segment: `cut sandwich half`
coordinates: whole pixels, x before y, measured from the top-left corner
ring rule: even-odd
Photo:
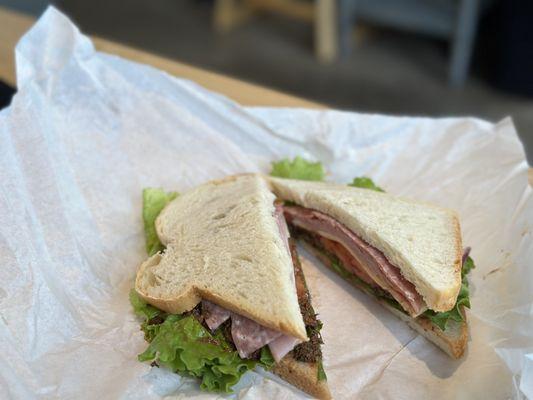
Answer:
[[[170,368],[174,371],[199,378],[203,389],[214,391],[230,391],[244,372],[259,365],[274,372],[289,382],[318,398],[330,398],[322,363],[320,324],[313,309],[295,246],[291,244],[281,205],[275,203],[275,198],[264,179],[258,175],[241,175],[207,183],[182,194],[167,204],[155,220],[155,229],[164,251],[155,254],[142,263],[137,274],[132,302],[145,318],[143,329],[150,346],[139,358]]]
[[[269,178],[272,189],[279,199],[284,200],[284,214],[294,236],[303,239],[307,245],[325,264],[364,291],[377,297],[382,304],[454,358],[460,357],[465,350],[467,339],[467,326],[463,306],[468,304],[459,300],[464,289],[462,282],[462,268],[464,261],[459,223],[456,214],[452,211],[428,204],[399,198],[377,191],[321,182],[313,182],[276,178]]]

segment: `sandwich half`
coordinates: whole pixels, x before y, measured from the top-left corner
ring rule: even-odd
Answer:
[[[328,399],[330,395],[322,363],[320,323],[314,311],[295,247],[291,241],[281,205],[277,203],[265,180],[260,175],[241,175],[206,183],[182,194],[167,204],[155,219],[155,230],[164,250],[156,253],[143,262],[137,273],[134,290],[131,295],[133,305],[145,318],[143,329],[150,346],[139,358],[171,369],[183,375],[193,376],[201,380],[201,389],[228,392],[244,372],[260,365],[317,398]]]
[[[463,265],[468,255],[463,254],[460,228],[457,216],[453,211],[425,203],[399,198],[377,191],[321,182],[313,182],[269,177],[272,189],[278,198],[284,200],[283,210],[293,236],[303,239],[306,247],[328,266],[359,288],[377,297],[383,305],[451,356],[459,359],[466,347],[468,332],[464,306],[469,306],[462,296],[468,289],[462,281]]]

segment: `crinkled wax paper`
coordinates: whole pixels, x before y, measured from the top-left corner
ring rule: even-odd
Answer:
[[[55,9],[49,9],[16,48],[18,92],[10,106],[0,114],[0,398],[156,399],[165,396],[203,398],[217,396],[200,392],[195,383],[137,361],[136,357],[146,346],[127,299],[136,269],[145,255],[141,217],[141,189],[150,185],[181,191],[208,180],[243,171],[268,171],[271,160],[298,155],[325,162],[331,181],[348,182],[356,175],[367,174],[390,193],[436,202],[460,212],[465,244],[471,245],[477,267],[471,274],[470,346],[464,358],[455,362],[363,294],[351,287],[311,258],[305,267],[316,307],[324,324],[325,362],[333,397],[371,399],[499,399],[533,397],[533,196],[527,182],[527,166],[523,148],[509,119],[494,124],[470,118],[404,118],[333,111],[246,108],[189,82],[115,56],[96,52],[88,38]],[[237,398],[293,399],[306,396],[268,373],[249,373],[238,386]]]

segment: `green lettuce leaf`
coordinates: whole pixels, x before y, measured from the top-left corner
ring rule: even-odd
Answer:
[[[323,367],[323,364],[321,359],[317,364],[318,364],[317,379],[319,381],[327,380],[327,376]]]
[[[163,208],[171,201],[176,198],[178,194],[175,192],[168,193],[161,189],[157,188],[147,188],[143,190],[143,207],[142,214],[143,218],[147,252],[150,256],[164,249],[164,248],[157,235],[155,227],[155,220]]]
[[[151,324],[147,322],[143,322],[141,325],[141,329],[144,333],[144,337],[147,342],[152,342],[159,332],[161,327],[161,324]]]
[[[461,271],[462,278],[464,278],[471,270],[471,269],[475,268],[475,265],[472,258],[471,257],[467,257]]]
[[[146,350],[138,357],[140,361],[155,361],[160,365],[185,376],[191,376],[201,379],[201,389],[209,391],[232,393],[231,387],[236,384],[244,373],[252,369],[258,364],[268,369],[273,363],[273,359],[268,348],[262,348],[260,361],[241,359],[236,351],[231,350],[227,344],[221,343],[222,337],[213,335],[206,329],[192,316],[185,316],[171,315],[161,324],[158,332]]]
[[[131,289],[129,295],[129,299],[134,311],[137,316],[142,318],[146,321],[151,320],[151,319],[164,313],[160,310],[146,303],[138,294],[135,289]]]
[[[272,169],[270,175],[272,176],[284,178],[314,181],[320,181],[324,180],[325,171],[322,164],[318,162],[313,163],[298,156],[291,161],[288,159],[284,159],[277,162],[272,162]]]
[[[467,275],[475,266],[473,259],[468,256],[461,269],[462,281],[461,288],[454,308],[446,312],[437,312],[430,310],[428,310],[422,315],[428,318],[442,330],[446,330],[447,325],[450,320],[461,322],[465,320],[462,310],[462,307],[470,308],[469,289]]]
[[[384,192],[384,190],[375,184],[370,178],[366,177],[362,176],[364,177],[358,177],[354,178],[352,183],[347,185],[349,186],[368,189],[380,192]]]
[[[151,342],[158,333],[161,325],[159,324],[166,318],[167,314],[164,312],[146,303],[138,294],[135,289],[131,289],[129,295],[130,302],[136,315],[144,320],[141,324],[141,329],[144,333],[145,341]]]
[[[260,358],[259,360],[262,367],[267,370],[271,369],[274,365],[275,361],[268,346],[264,346],[261,350]]]

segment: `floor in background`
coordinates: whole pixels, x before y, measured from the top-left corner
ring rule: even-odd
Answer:
[[[316,62],[312,49],[312,27],[305,23],[272,16],[258,17],[223,36],[215,35],[211,28],[211,5],[210,1],[174,0],[160,0],[153,2],[142,0],[130,0],[126,3],[100,0],[64,0],[58,5],[78,23],[82,30],[109,38],[199,66],[295,94],[333,107],[364,112],[436,116],[477,116],[494,122],[511,114],[526,146],[531,164],[533,160],[533,100],[498,92],[474,75],[462,90],[454,90],[447,86],[446,77],[448,56],[445,45],[423,37],[392,32],[374,33],[360,43],[346,60],[330,65],[322,65]]]

